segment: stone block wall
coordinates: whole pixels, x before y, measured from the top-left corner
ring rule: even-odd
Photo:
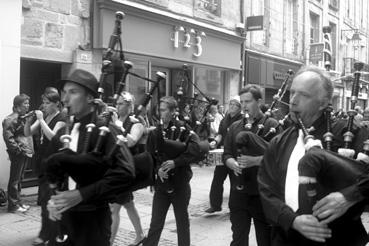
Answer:
[[[73,51],[79,46],[85,48],[89,48],[90,44],[90,0],[23,0],[22,5],[22,12],[23,22],[21,28],[21,57],[63,62],[73,62]]]
[[[174,13],[190,17],[196,19],[200,21],[231,30],[235,30],[236,24],[241,22],[240,11],[240,1],[244,0],[223,0],[219,1],[219,14],[214,14],[202,8],[205,2],[209,2],[210,1],[198,0],[132,0],[132,1],[166,10]]]

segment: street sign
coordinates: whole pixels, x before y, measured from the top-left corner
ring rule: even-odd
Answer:
[[[246,31],[250,31],[263,30],[263,16],[250,16],[246,18]]]
[[[314,43],[310,44],[310,49],[309,58],[310,62],[317,65],[319,61],[323,61],[323,57],[324,43]]]

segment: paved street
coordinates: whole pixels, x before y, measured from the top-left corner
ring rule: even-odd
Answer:
[[[229,218],[229,211],[227,207],[229,192],[229,184],[227,180],[225,191],[225,200],[223,204],[224,210],[218,214],[208,215],[203,212],[208,206],[208,195],[213,173],[213,167],[193,167],[194,175],[191,182],[192,190],[192,196],[189,209],[191,224],[191,241],[193,246],[224,246],[229,245],[231,238],[231,232]],[[26,214],[15,214],[7,213],[4,207],[0,208],[0,246],[29,246],[34,238],[38,234],[40,220],[39,217],[40,209],[36,205],[36,196],[34,194],[36,189],[27,189],[23,192],[28,194],[25,198],[32,207]],[[135,200],[136,206],[140,214],[143,226],[146,232],[148,231],[151,215],[151,207],[152,195],[148,189],[135,192]],[[127,245],[133,241],[135,237],[134,231],[125,211],[122,207],[121,214],[121,223],[115,245],[123,246]],[[160,246],[171,246],[177,245],[177,241],[175,221],[172,209],[169,210],[165,227],[161,239]],[[254,231],[252,227],[250,239],[250,246],[256,246]],[[369,228],[369,215],[365,213],[363,218],[367,231]]]

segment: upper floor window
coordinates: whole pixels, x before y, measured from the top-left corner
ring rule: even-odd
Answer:
[[[329,6],[331,9],[338,10],[339,8],[339,0],[329,0]]]
[[[320,32],[320,26],[319,24],[320,20],[319,15],[318,15],[314,13],[310,12],[310,43],[315,43],[319,42]]]
[[[200,9],[216,16],[220,17],[221,15],[221,0],[196,0],[196,6]]]

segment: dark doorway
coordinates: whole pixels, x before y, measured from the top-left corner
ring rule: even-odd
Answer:
[[[57,82],[61,79],[61,63],[54,63],[38,61],[26,60],[22,59],[20,66],[20,93],[24,93],[31,97],[30,104],[30,110],[38,109],[41,104],[41,96],[45,88],[50,86],[55,87],[57,86]],[[38,185],[37,180],[37,176],[34,171],[37,164],[34,157],[26,168],[24,174],[24,178],[22,183],[22,187],[27,187],[34,186]],[[34,137],[35,149],[37,151],[38,138],[37,136]]]

